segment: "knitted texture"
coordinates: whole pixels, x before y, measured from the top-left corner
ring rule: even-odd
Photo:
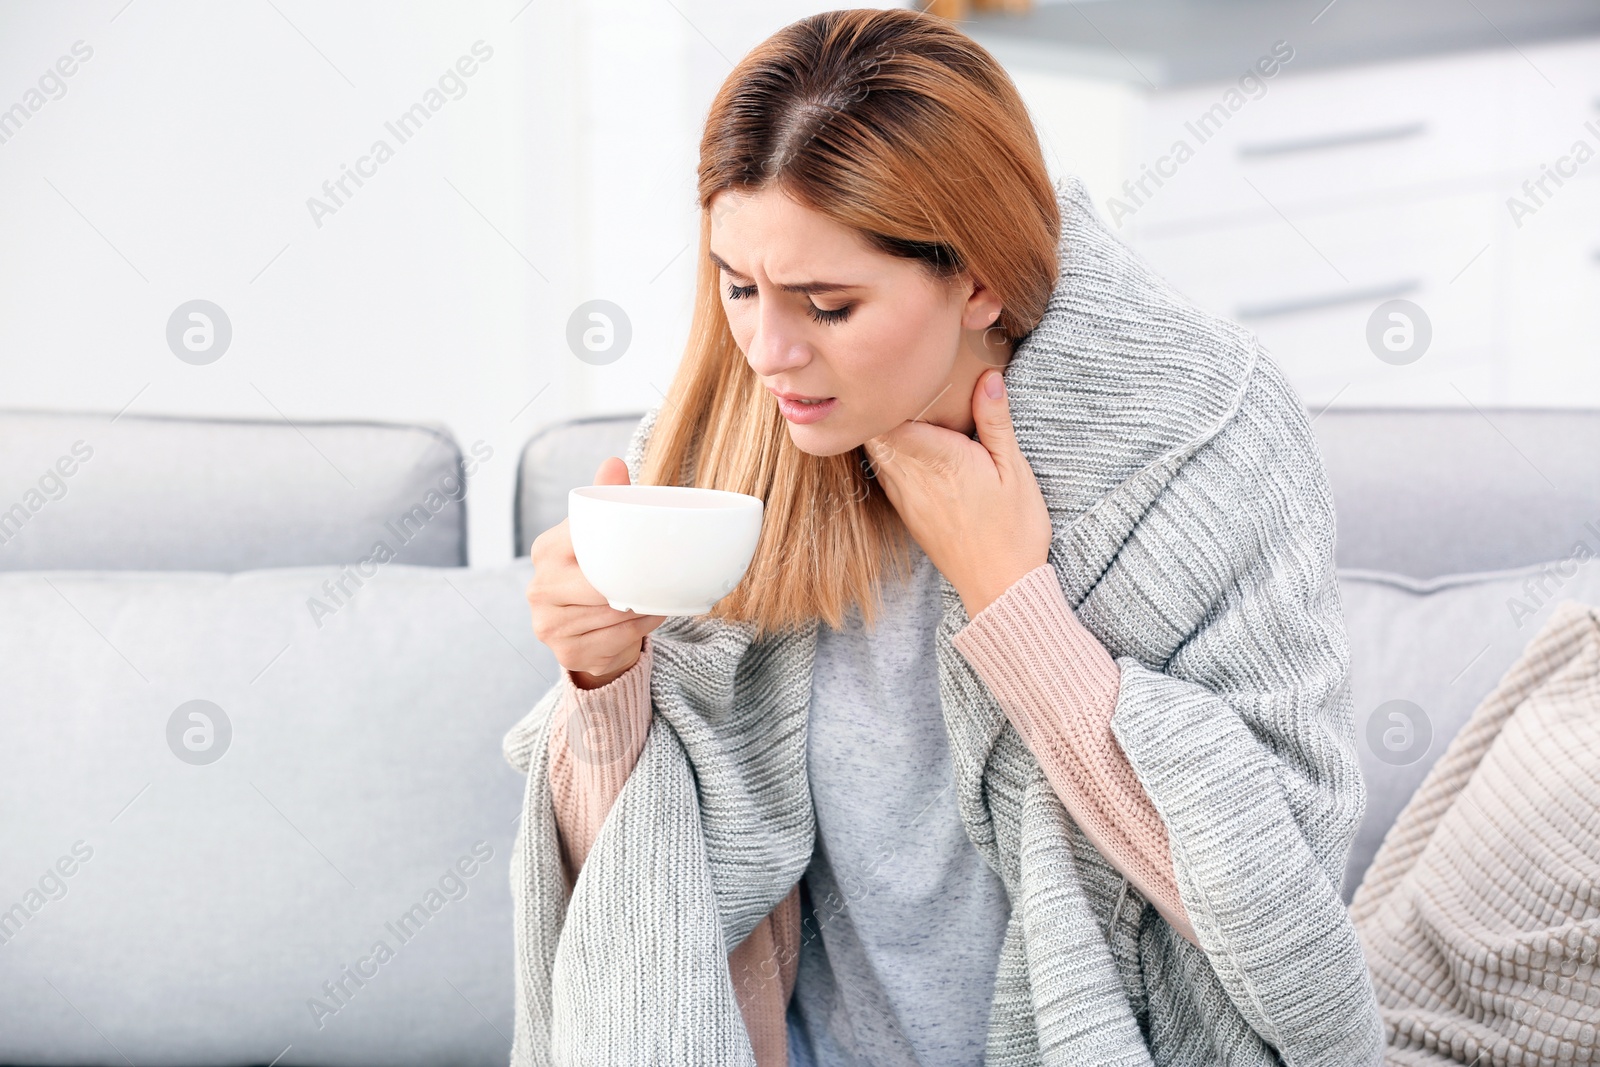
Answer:
[[[606,685],[587,691],[574,685],[569,671],[561,670],[562,698],[549,734],[548,768],[569,890],[575,881],[612,804],[636,762],[650,727],[649,675],[653,654],[646,634],[638,661]]]
[[[1351,906],[1367,951],[1390,1045],[1386,1060],[1393,1067],[1441,1067],[1447,1063],[1485,1067],[1574,1067],[1600,1064],[1600,762],[1600,607],[1563,601],[1496,687],[1462,727],[1390,829]]]
[[[570,671],[561,670],[561,702],[549,733],[547,771],[569,894],[607,814],[636,762],[651,722],[649,690],[653,635],[645,635],[639,660],[605,686],[584,690],[573,683]],[[801,912],[798,884],[729,956],[729,967],[758,1067],[784,1067],[787,1063],[786,1009],[797,978]]]
[[[1120,672],[1106,650],[1073,616],[1047,563],[1022,576],[951,638],[953,644],[978,670],[1037,757],[1065,806],[1103,855],[1113,862],[1185,937],[1195,939],[1179,900],[1164,827],[1109,730]],[[651,658],[648,634],[639,660],[605,687],[583,690],[563,670],[561,719],[550,731],[549,771],[558,833],[571,870],[577,872],[637,757],[651,718],[648,687]],[[730,955],[730,970],[759,1067],[783,1067],[787,1062],[786,1009],[797,978],[800,911],[797,887]],[[795,946],[794,952],[780,952],[778,943]]]
[[[994,985],[985,1058],[988,1066],[1192,1064],[1347,1067],[1380,1062],[1384,1032],[1359,941],[1337,888],[1366,799],[1355,751],[1343,617],[1333,572],[1333,501],[1303,407],[1253,335],[1183,299],[1104,226],[1077,178],[1059,183],[1061,273],[1044,315],[1004,370],[1016,438],[1038,481],[1055,530],[1049,556],[1066,602],[1111,655],[1121,673],[1110,729],[1164,823],[1181,902],[1200,944],[1185,940],[1098,850],[1068,813],[1024,739],[950,637],[969,622],[959,596],[942,574],[936,652],[959,811],[969,838],[1002,880],[1012,904]],[[817,834],[806,772],[805,730],[817,621],[754,640],[754,625],[705,616],[670,617],[652,633],[652,725],[571,890],[567,889],[548,774],[528,772],[523,817],[511,857],[515,995],[514,1064],[678,1064],[755,1067],[728,956],[793,889],[809,862]],[[524,773],[545,752],[562,693],[556,685],[505,736],[505,756]],[[642,418],[624,458],[635,481],[659,407]]]
[[[1038,761],[1069,814],[1103,856],[1113,863],[1182,936],[1198,945],[1176,885],[1165,828],[1111,732],[1120,672],[1109,652],[1075,617],[1063,596],[1052,565],[1042,564],[1024,576],[952,636],[952,644],[976,670]]]

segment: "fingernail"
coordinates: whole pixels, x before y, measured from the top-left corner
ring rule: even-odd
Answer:
[[[1000,398],[1004,393],[1004,389],[1003,376],[998,372],[991,372],[985,384],[985,391],[990,398]]]

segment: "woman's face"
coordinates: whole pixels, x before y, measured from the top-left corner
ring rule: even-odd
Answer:
[[[846,452],[909,419],[919,419],[967,434],[972,432],[971,396],[977,379],[987,367],[1005,367],[1013,348],[997,328],[986,346],[985,335],[1002,310],[999,298],[964,274],[950,283],[933,280],[916,261],[875,251],[855,232],[769,188],[752,195],[724,189],[712,199],[711,259],[720,272],[721,297],[733,337],[753,370],[768,391],[828,399],[811,411],[781,404],[795,446],[819,457]]]

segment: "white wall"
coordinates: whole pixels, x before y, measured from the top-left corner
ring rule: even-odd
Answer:
[[[538,203],[565,200],[577,183],[570,153],[534,151],[567,139],[552,110],[530,106],[530,97],[571,59],[555,32],[535,33],[533,21],[510,23],[503,4],[475,3],[392,11],[376,3],[317,5],[294,1],[223,4],[116,0],[112,3],[9,6],[0,31],[0,107],[10,106],[80,39],[91,51],[58,98],[39,109],[0,148],[0,195],[7,227],[0,255],[0,401],[13,406],[262,417],[444,421],[465,447],[480,437],[496,450],[471,492],[474,552],[508,551],[509,491],[517,447],[535,425],[567,403],[575,387],[563,382],[514,420],[518,408],[554,372],[550,354],[539,352],[539,328],[570,298],[570,247],[579,232],[570,212],[540,212]],[[232,321],[233,342],[219,360],[199,367],[177,359],[165,341],[168,316],[194,297],[214,301]],[[384,129],[480,39],[492,54],[405,144]],[[306,204],[382,138],[395,154],[318,226]],[[506,238],[551,278],[543,283]]]
[[[481,438],[495,451],[470,484],[471,554],[475,566],[509,559],[515,462],[520,446],[542,425],[583,414],[639,410],[655,402],[675,367],[689,318],[696,148],[705,107],[734,60],[779,26],[827,5],[622,1],[579,5],[477,0],[438,4],[264,0],[223,4],[173,0],[109,0],[97,3],[0,5],[0,108],[37,105],[0,143],[0,405],[22,407],[304,419],[341,418],[444,422],[465,449]],[[630,350],[604,367],[578,360],[566,345],[567,320],[578,304],[599,297],[619,304],[633,323]],[[167,319],[180,304],[199,297],[221,306],[233,326],[230,348],[206,366],[181,361],[167,346]],[[492,53],[404,144],[385,129],[481,40]],[[319,224],[306,203],[381,140],[394,151]],[[28,93],[81,40],[88,56],[34,97]]]

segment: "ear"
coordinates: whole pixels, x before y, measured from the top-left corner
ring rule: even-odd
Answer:
[[[969,330],[984,330],[996,323],[1003,307],[1003,303],[997,293],[980,282],[974,280],[970,281],[971,289],[966,299],[962,317],[962,328]]]

